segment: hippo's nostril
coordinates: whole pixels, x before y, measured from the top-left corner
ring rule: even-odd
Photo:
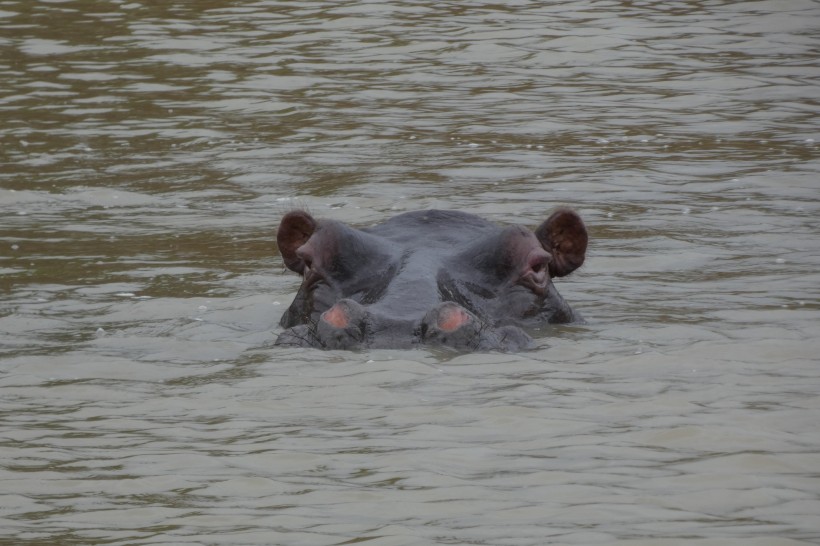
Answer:
[[[422,340],[428,344],[458,348],[474,347],[478,343],[481,337],[482,324],[475,316],[466,309],[453,302],[444,302],[429,311],[423,319],[421,328]]]
[[[351,327],[357,329],[363,329],[367,316],[367,312],[361,304],[349,299],[344,299],[339,301],[321,315],[322,322],[323,322],[334,328],[341,329],[345,329]]]
[[[354,349],[360,347],[367,337],[368,324],[368,315],[363,306],[353,300],[345,299],[339,301],[329,309],[322,314],[316,328],[316,335],[325,348],[348,349]]]
[[[337,304],[332,307],[321,316],[327,323],[336,328],[346,328],[350,322],[350,318],[342,305]]]
[[[439,310],[436,322],[439,328],[446,332],[452,332],[470,322],[471,318],[470,314],[458,305],[449,305],[447,306],[442,306]]]

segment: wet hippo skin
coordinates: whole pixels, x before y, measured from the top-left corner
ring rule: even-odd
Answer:
[[[567,323],[580,319],[554,288],[553,278],[566,276],[583,264],[589,237],[580,216],[569,208],[559,208],[533,231],[517,225],[500,226],[471,214],[455,211],[433,210],[403,213],[373,227],[356,229],[336,221],[316,219],[303,210],[292,211],[284,216],[277,232],[277,242],[286,267],[304,277],[296,297],[279,322],[284,329],[276,344],[327,349],[410,348],[424,345],[449,347],[460,351],[489,350],[514,351],[530,347],[534,343],[526,330],[548,323]]]

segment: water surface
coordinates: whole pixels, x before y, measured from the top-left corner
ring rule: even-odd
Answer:
[[[820,542],[820,340],[820,224],[818,103],[820,6],[816,1],[568,2],[231,2],[11,1],[0,2],[0,480],[0,542],[11,544],[488,544],[799,545]],[[298,277],[284,270],[273,243],[279,217],[296,206],[320,216],[366,226],[407,210],[450,208],[535,227],[558,205],[573,205],[585,218],[593,238],[586,266],[557,286],[589,323],[545,329],[537,350],[519,354],[450,355],[423,351],[320,352],[273,347],[279,317],[298,287]]]

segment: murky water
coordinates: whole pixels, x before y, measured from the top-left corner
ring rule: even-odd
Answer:
[[[169,2],[0,0],[0,541],[4,544],[510,544],[794,545],[820,542],[820,220],[819,111],[820,4],[814,1],[568,2]],[[549,330],[533,353],[448,356],[420,351],[325,352],[274,348],[278,318],[299,285],[297,276],[285,272],[272,244],[279,216],[294,206],[307,206],[314,214],[365,226],[401,211],[437,207],[471,211],[500,222],[539,223],[558,203],[576,206],[592,230],[588,265],[558,286],[590,324]]]

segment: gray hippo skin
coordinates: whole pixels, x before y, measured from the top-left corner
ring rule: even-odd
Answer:
[[[444,346],[460,351],[515,351],[530,347],[534,343],[525,330],[549,323],[569,323],[580,319],[554,288],[552,278],[566,276],[584,263],[588,237],[583,221],[572,209],[559,208],[534,231],[515,225],[501,227],[469,213],[435,210],[403,213],[371,228],[355,229],[337,221],[315,219],[305,211],[295,210],[283,216],[276,239],[286,267],[302,276],[303,284],[279,323],[285,328],[277,340],[277,345],[330,349],[409,348],[421,346]]]

